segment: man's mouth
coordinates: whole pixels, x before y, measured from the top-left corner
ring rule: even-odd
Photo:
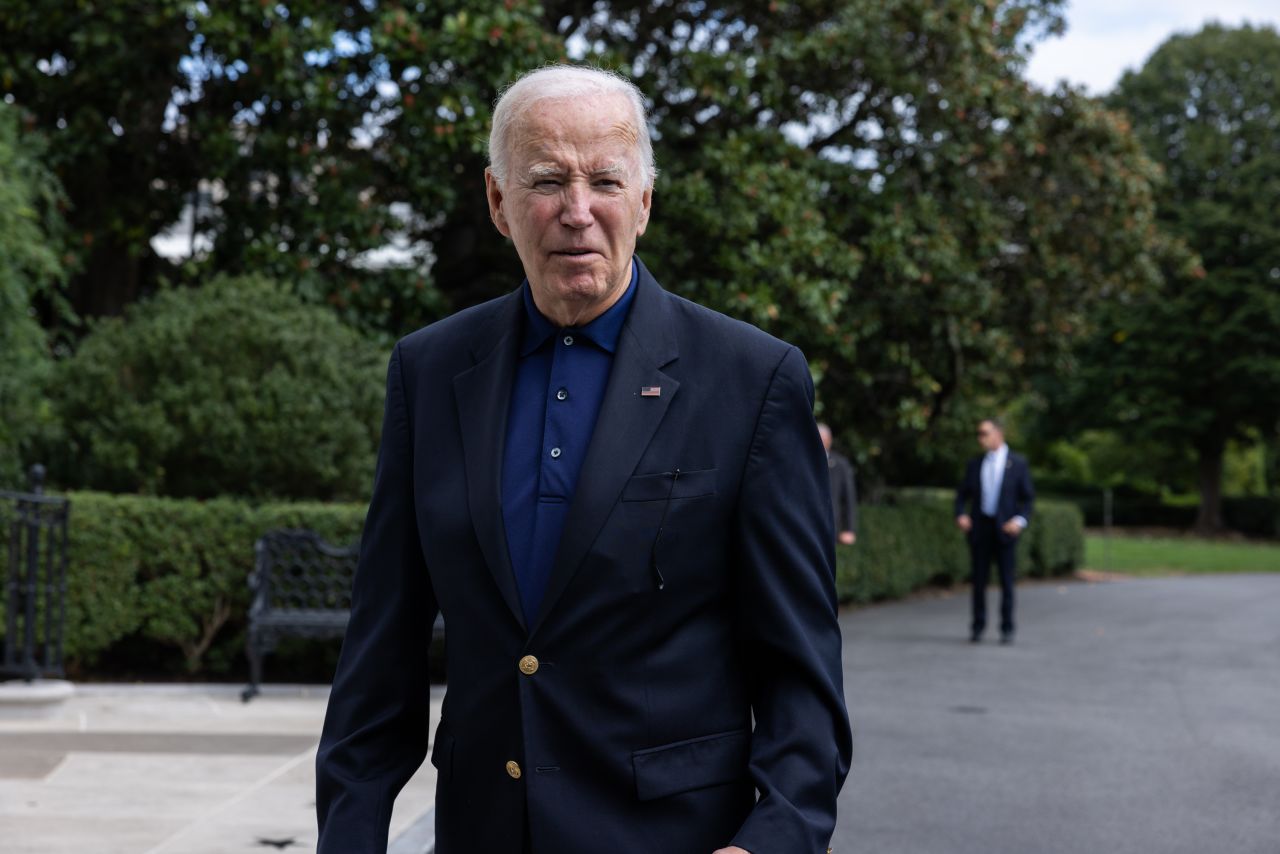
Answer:
[[[588,255],[597,254],[594,250],[588,249],[565,249],[563,250],[556,250],[551,254],[558,255],[562,255],[572,257],[578,257]]]

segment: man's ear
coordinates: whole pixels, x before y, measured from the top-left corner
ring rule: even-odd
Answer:
[[[642,193],[642,207],[638,218],[637,231],[637,237],[642,236],[645,232],[650,215],[652,198],[652,186],[647,186]]]
[[[491,220],[499,232],[504,236],[510,238],[510,228],[503,209],[504,196],[501,184],[490,168],[486,168],[485,173],[486,192]]]

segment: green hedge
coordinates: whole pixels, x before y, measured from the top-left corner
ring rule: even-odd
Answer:
[[[206,501],[72,492],[70,514],[65,646],[68,665],[74,672],[89,669],[109,650],[122,644],[143,660],[133,663],[138,670],[150,673],[170,671],[216,675],[243,668],[243,639],[250,596],[246,581],[254,561],[253,544],[264,531],[280,527],[309,527],[338,545],[358,540],[366,509],[364,504],[272,503],[256,505],[225,498]]]
[[[357,541],[367,507],[362,504],[281,503],[252,504],[228,498],[207,501],[71,492],[66,643],[67,662],[74,675],[128,672],[150,677],[167,673],[215,678],[244,673],[243,643],[250,597],[246,580],[253,566],[253,542],[267,530],[283,527],[309,527],[337,545]],[[951,518],[949,502],[937,496],[917,493],[898,496],[896,505],[863,507],[858,545],[838,548],[838,590],[841,601],[865,602],[897,597],[929,583],[964,580],[968,572],[967,549]],[[1078,508],[1068,503],[1042,501],[1022,545],[1019,566],[1022,573],[1044,576],[1070,572],[1083,557],[1082,519]],[[325,673],[332,661],[317,661],[318,647],[299,646],[291,663],[287,646],[272,662],[276,675],[311,666],[311,673]],[[6,524],[12,506],[0,508],[0,523]],[[327,644],[321,657],[332,655],[337,645]]]
[[[894,505],[861,507],[858,540],[854,547],[837,546],[837,591],[841,602],[868,602],[900,597],[928,584],[949,584],[969,578],[969,553],[962,534],[955,528],[951,502],[942,491],[914,491],[896,494]],[[1068,502],[1038,500],[1033,522],[1019,544],[1018,567],[1020,575],[1042,577],[1068,574],[1082,563],[1084,552],[1083,517],[1078,507]]]
[[[1112,524],[1118,527],[1160,527],[1190,529],[1196,523],[1199,507],[1198,495],[1185,495],[1168,497],[1127,486],[1120,486],[1113,490],[1112,511]],[[1261,496],[1223,496],[1221,509],[1224,523],[1228,529],[1254,537],[1280,538],[1280,498]],[[1054,481],[1050,480],[1040,492],[1057,500],[1068,501],[1078,506],[1084,514],[1085,524],[1092,527],[1101,527],[1104,523],[1103,489],[1060,480]]]

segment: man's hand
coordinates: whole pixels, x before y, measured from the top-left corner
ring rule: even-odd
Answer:
[[[1022,532],[1023,528],[1021,524],[1015,519],[1010,519],[1002,526],[1002,530],[1008,535],[1016,537]]]
[[[719,849],[712,854],[751,854],[746,850],[736,846],[730,846],[730,847]]]
[[[972,521],[969,515],[963,514],[956,517],[955,524],[963,532],[968,533],[972,527]]]
[[[838,539],[841,544],[848,545],[853,545],[856,541],[856,533],[852,531],[843,531],[839,533]]]

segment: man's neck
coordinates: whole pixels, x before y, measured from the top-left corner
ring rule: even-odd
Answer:
[[[598,300],[589,302],[561,301],[551,302],[544,296],[540,296],[539,288],[532,288],[531,293],[535,305],[540,313],[559,328],[583,327],[602,315],[616,304],[631,286],[635,275],[633,258],[623,279],[620,286],[615,286]]]

